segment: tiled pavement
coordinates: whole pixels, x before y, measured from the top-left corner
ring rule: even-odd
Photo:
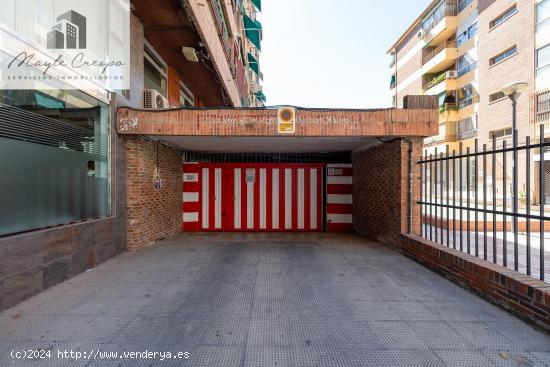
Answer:
[[[125,253],[90,271],[52,288],[0,314],[0,366],[263,366],[550,366],[550,337],[392,250],[352,235],[306,234],[205,234],[201,235],[180,235],[137,253]],[[106,359],[84,360],[57,359],[57,349],[77,352],[114,351],[190,352],[189,359]],[[13,360],[10,355],[11,350],[37,349],[52,350],[52,358],[39,360]]]

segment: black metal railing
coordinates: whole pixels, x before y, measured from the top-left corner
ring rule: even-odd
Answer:
[[[483,144],[480,150],[477,138],[472,146],[465,149],[463,143],[459,143],[458,152],[447,147],[444,152],[435,150],[433,154],[426,154],[419,162],[421,174],[421,190],[419,204],[421,208],[421,231],[424,238],[542,280],[550,279],[550,252],[545,250],[545,243],[550,237],[550,208],[545,207],[547,194],[550,190],[550,161],[545,161],[544,153],[550,146],[550,142],[544,142],[544,126],[540,125],[539,142],[534,143],[529,136],[520,144],[515,144],[494,138],[490,144]]]

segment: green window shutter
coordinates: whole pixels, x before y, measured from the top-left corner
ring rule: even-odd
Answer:
[[[261,0],[252,0],[252,2],[258,10],[258,11],[262,11]]]
[[[261,32],[262,28],[261,24],[257,21],[253,20],[245,14],[243,14],[245,33],[248,39],[261,51]]]
[[[260,101],[265,103],[266,101],[266,97],[262,91],[255,93],[255,95]]]
[[[445,102],[446,92],[442,92],[438,97],[439,101],[439,107],[440,107],[444,106]]]
[[[248,53],[248,63],[250,68],[257,74],[259,74],[259,64],[258,62],[251,53]]]

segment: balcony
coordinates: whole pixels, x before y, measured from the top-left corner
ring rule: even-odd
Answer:
[[[438,95],[445,91],[449,91],[456,90],[457,83],[456,78],[452,77],[454,71],[448,71],[440,74],[435,77],[423,85],[424,94],[429,95]]]
[[[457,125],[457,137],[458,141],[472,138],[477,137],[478,133],[477,126],[477,118],[475,115],[464,119],[460,120]]]
[[[456,33],[458,24],[457,15],[457,3],[443,3],[426,18],[422,22],[422,38],[426,43],[428,45],[435,45],[447,39]]]
[[[444,105],[439,107],[440,118],[439,119],[440,123],[447,123],[454,122],[458,121],[458,107],[456,103],[445,103]]]
[[[423,55],[422,62],[423,63],[422,70],[422,74],[427,74],[429,73],[434,74],[445,70],[455,64],[458,56],[458,52],[457,45],[455,41],[445,41],[440,45],[434,48],[430,51]]]

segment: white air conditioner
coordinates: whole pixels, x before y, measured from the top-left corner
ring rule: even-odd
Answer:
[[[451,70],[446,72],[446,79],[456,79],[458,78],[458,74],[456,70]]]
[[[144,108],[149,109],[160,109],[169,108],[168,100],[163,96],[157,90],[153,89],[146,89],[144,93]]]
[[[422,30],[420,30],[417,36],[422,39],[424,36],[424,31]]]

